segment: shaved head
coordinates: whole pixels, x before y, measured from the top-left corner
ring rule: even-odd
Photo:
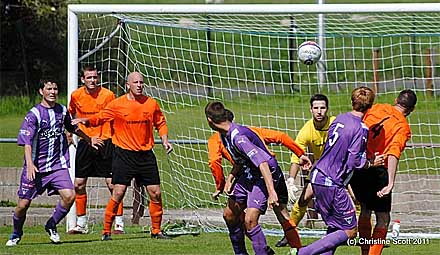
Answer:
[[[143,76],[141,73],[137,72],[133,72],[128,75],[126,84],[130,94],[135,98],[142,98],[143,96],[143,87],[144,85]]]
[[[136,71],[131,73],[130,73],[127,78],[127,82],[133,82],[131,81],[136,80],[140,78],[143,80],[143,78],[142,74]]]

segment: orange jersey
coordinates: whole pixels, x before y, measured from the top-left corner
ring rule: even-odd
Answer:
[[[88,118],[96,114],[101,110],[105,108],[109,103],[115,99],[114,93],[106,88],[100,87],[96,95],[92,95],[88,93],[85,86],[84,86],[74,91],[71,95],[71,99],[69,105],[69,110],[70,114],[76,118]],[[106,122],[99,126],[93,127],[87,127],[83,124],[79,124],[80,129],[86,134],[90,137],[99,137],[104,140],[112,137],[112,131],[110,123]]]
[[[113,121],[113,126],[114,134],[112,138],[112,143],[121,148],[132,151],[147,151],[152,149],[154,145],[153,125],[158,132],[160,136],[168,135],[168,129],[165,118],[156,100],[147,96],[142,101],[130,100],[127,95],[123,95],[108,104],[106,108],[90,118],[89,117],[90,126],[96,126],[106,122]]]
[[[262,128],[254,127],[250,127],[250,129],[254,131],[266,144],[280,144],[287,148],[291,151],[295,153],[298,157],[302,156],[305,152],[293,139],[289,137],[286,133],[278,131]],[[273,152],[272,155],[276,155]]]
[[[218,132],[215,132],[208,140],[208,164],[214,178],[216,186],[216,189],[221,190],[225,184],[225,180],[223,172],[222,163],[222,157],[226,158],[228,161],[233,162],[233,160],[231,156],[223,145]]]
[[[367,148],[367,158],[371,158],[375,153],[387,155],[393,155],[399,159],[401,154],[406,146],[406,142],[410,139],[411,135],[410,127],[404,115],[391,105],[387,104],[375,104],[366,114],[364,117],[364,123],[368,126],[369,130]]]
[[[210,168],[216,183],[216,189],[221,189],[225,182],[222,165],[222,158],[225,158],[232,163],[233,163],[232,157],[224,146],[221,140],[219,132],[215,132],[208,140],[208,164]],[[248,127],[253,131],[267,144],[275,143],[276,144],[281,144],[286,147],[300,157],[302,155],[305,153],[303,149],[295,143],[296,142],[285,133],[278,131],[263,128],[253,127]],[[276,155],[273,152],[270,153],[274,156]]]

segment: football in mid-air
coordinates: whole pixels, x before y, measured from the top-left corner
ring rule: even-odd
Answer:
[[[311,65],[314,64],[319,61],[320,58],[322,53],[321,48],[316,42],[312,41],[306,41],[301,44],[298,48],[298,57],[301,62],[307,65]]]

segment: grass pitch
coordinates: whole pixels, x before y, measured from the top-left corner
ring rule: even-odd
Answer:
[[[136,226],[126,228],[127,233],[123,235],[113,235],[113,241],[100,241],[101,236],[99,230],[86,235],[69,235],[61,233],[62,244],[52,245],[42,226],[25,227],[23,239],[17,247],[6,247],[5,244],[13,227],[0,227],[0,254],[58,254],[56,255],[71,254],[150,254],[159,255],[185,254],[200,255],[205,254],[216,255],[233,254],[230,242],[227,233],[203,233],[197,236],[186,235],[177,237],[171,240],[158,240],[149,238],[149,234],[143,232],[140,227]],[[409,254],[432,255],[437,254],[440,247],[440,240],[436,239],[425,240],[419,245],[415,245],[413,241],[411,245],[391,245],[384,249],[383,255],[400,254]],[[275,250],[276,254],[288,254],[289,248],[285,247],[281,248],[274,247],[276,242],[281,237],[275,236],[267,236],[268,244]],[[360,253],[360,248],[351,246],[341,246],[336,252],[337,255],[348,255]],[[302,238],[304,246],[316,240],[316,239]],[[252,252],[251,243],[247,241],[248,252]],[[63,230],[64,226],[60,225],[58,230]]]

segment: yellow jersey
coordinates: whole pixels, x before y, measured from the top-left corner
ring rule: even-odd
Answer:
[[[305,151],[312,153],[313,157],[310,157],[312,162],[316,162],[321,156],[323,152],[328,135],[329,125],[335,120],[336,116],[330,116],[327,122],[323,128],[319,130],[316,129],[313,123],[313,119],[311,119],[305,123],[305,124],[301,129],[296,137],[295,142]],[[291,163],[299,164],[299,160],[298,155],[292,154]]]

